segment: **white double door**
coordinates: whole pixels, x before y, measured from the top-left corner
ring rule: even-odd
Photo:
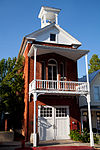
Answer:
[[[38,126],[39,136],[39,140],[43,141],[52,140],[56,140],[69,139],[70,129],[69,112],[69,107],[67,106],[39,106],[39,108],[38,115],[39,113],[38,120]]]

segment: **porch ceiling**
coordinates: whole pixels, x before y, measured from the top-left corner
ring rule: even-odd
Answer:
[[[89,52],[89,50],[83,50],[68,48],[62,47],[48,46],[43,45],[33,44],[31,47],[30,52],[29,50],[28,56],[30,57],[34,56],[34,48],[37,48],[37,55],[40,55],[50,53],[55,53],[63,56],[73,60],[75,61],[79,59],[83,56]]]

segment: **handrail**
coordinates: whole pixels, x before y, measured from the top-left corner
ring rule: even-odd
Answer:
[[[58,91],[56,90],[63,91],[74,91],[83,92],[87,92],[88,90],[88,86],[87,82],[83,82],[71,81],[65,81],[51,80],[43,80],[37,79],[36,82],[36,89],[39,90],[54,90]],[[34,79],[29,85],[29,91],[34,90],[34,86],[35,88],[34,83],[35,85]]]

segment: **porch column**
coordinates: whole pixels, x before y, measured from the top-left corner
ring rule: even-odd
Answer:
[[[83,113],[81,109],[81,127],[82,133],[83,131],[83,114],[82,113]]]
[[[34,132],[33,145],[35,148],[37,145],[37,139],[36,126],[36,104],[37,98],[37,94],[38,93],[34,92],[34,123],[33,124]]]
[[[89,80],[88,71],[88,67],[87,54],[85,55],[86,65],[86,73],[87,77],[88,89],[87,99],[88,107],[88,114],[89,122],[90,136],[90,146],[94,147],[92,146],[94,146],[94,142],[92,129],[92,125],[91,116],[90,103],[90,91]]]
[[[34,90],[36,90],[36,61],[37,49],[38,48],[34,47]]]
[[[33,126],[34,132],[33,145],[35,148],[37,145],[37,140],[36,127],[36,103],[37,99],[36,86],[36,57],[37,49],[38,48],[34,47],[34,94],[33,92],[34,98],[34,121]]]

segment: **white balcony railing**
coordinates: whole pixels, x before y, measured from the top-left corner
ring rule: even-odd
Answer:
[[[68,81],[62,81],[48,80],[36,80],[36,81],[35,83],[34,79],[29,85],[29,91],[30,93],[33,89],[34,91],[36,86],[36,88],[36,90],[39,90],[44,91],[42,90],[51,91],[63,91],[82,92],[82,93],[84,92],[88,92],[88,86],[87,82],[82,82]],[[35,87],[34,85],[36,83],[36,85]]]

